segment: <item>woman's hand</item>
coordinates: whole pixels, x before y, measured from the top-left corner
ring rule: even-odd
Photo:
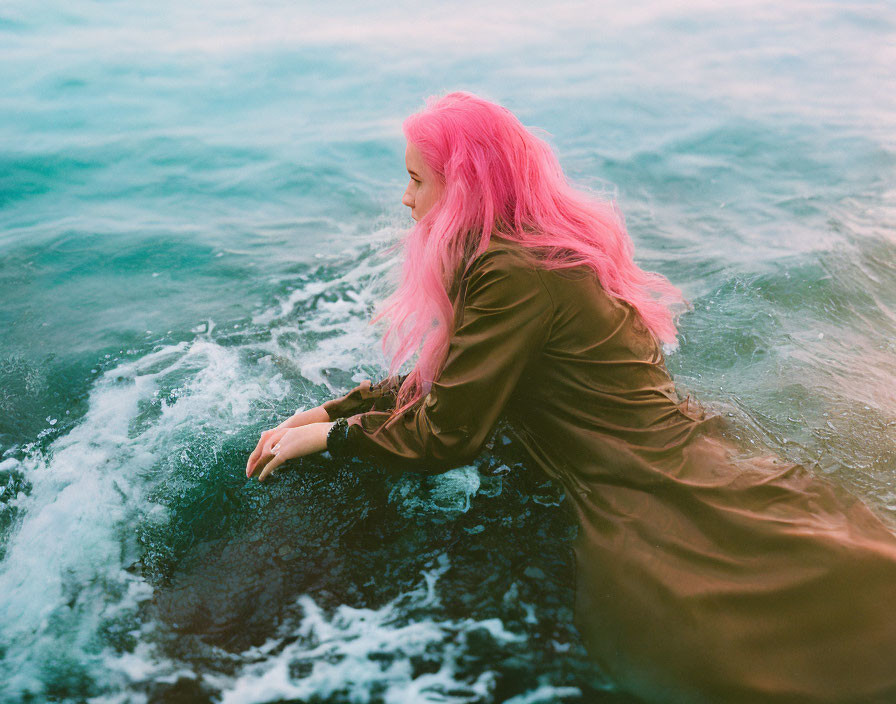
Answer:
[[[309,424],[288,428],[280,427],[263,432],[257,448],[251,455],[247,464],[246,474],[249,479],[260,469],[259,481],[263,481],[268,476],[278,467],[288,460],[325,450],[327,434],[332,426],[333,422],[315,422]]]
[[[251,468],[263,454],[269,454],[270,448],[279,441],[285,431],[289,429],[317,422],[329,422],[329,417],[322,405],[307,410],[299,411],[274,428],[263,432],[247,463],[246,472],[248,478],[252,476]]]
[[[271,448],[278,443],[281,438],[289,428],[282,424],[274,428],[262,432],[259,442],[247,461],[246,474],[249,479],[254,472],[257,464],[262,456],[268,457],[272,456]]]

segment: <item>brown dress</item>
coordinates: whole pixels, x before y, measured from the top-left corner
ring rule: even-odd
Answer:
[[[588,269],[548,271],[532,266],[514,245],[495,239],[461,279],[455,299],[455,324],[445,368],[427,396],[397,422],[376,435],[394,401],[395,381],[360,387],[324,405],[331,419],[350,416],[327,440],[330,453],[378,456],[423,472],[439,472],[473,459],[503,412],[536,463],[563,486],[578,516],[575,622],[590,655],[621,687],[652,702],[896,702],[896,536],[859,500],[801,467],[770,456],[746,458],[720,435],[700,411],[679,400],[657,344],[629,305],[608,296]]]

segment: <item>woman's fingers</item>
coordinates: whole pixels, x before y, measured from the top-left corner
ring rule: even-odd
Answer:
[[[254,451],[250,455],[248,459],[246,469],[246,473],[247,477],[251,477],[253,471],[253,467],[255,463],[260,455],[263,444],[260,440]]]
[[[262,451],[256,459],[252,462],[251,466],[247,468],[247,478],[250,478],[271,459],[272,454]]]
[[[261,455],[263,450],[266,438],[264,432],[262,435],[256,447],[249,457],[247,464],[246,471],[247,477],[251,477],[254,472],[254,467]]]
[[[253,452],[251,453],[247,462],[246,471],[247,477],[251,477],[253,470],[253,466],[259,457],[263,448],[264,442],[262,438],[259,442]]]
[[[274,454],[271,459],[266,465],[259,476],[259,481],[263,481],[279,466],[285,461],[282,456]]]
[[[251,478],[257,468],[257,464],[265,453],[265,448],[271,444],[272,439],[276,432],[273,428],[263,432],[255,449],[250,456],[247,464],[246,473],[247,477]]]
[[[247,462],[246,474],[247,478],[251,478],[259,468],[264,466],[271,458],[273,455],[270,448],[278,443],[289,428],[277,428],[263,432],[258,444]]]

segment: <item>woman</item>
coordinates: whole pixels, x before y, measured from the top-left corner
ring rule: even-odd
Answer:
[[[681,297],[668,280],[637,268],[621,216],[612,206],[572,189],[548,145],[527,131],[507,109],[462,92],[435,99],[404,123],[410,182],[402,200],[417,223],[408,235],[402,283],[381,314],[391,318],[384,342],[393,341],[392,374],[416,352],[419,359],[410,374],[371,385],[367,381],[343,397],[298,414],[263,434],[247,465],[247,476],[262,480],[284,461],[317,451],[378,457],[387,467],[434,473],[467,462],[479,452],[500,414],[505,413],[535,463],[563,485],[580,521],[576,542],[576,623],[588,652],[623,689],[657,702],[896,702],[896,621],[888,603],[896,593],[896,536],[861,502],[798,466],[770,457],[743,459],[700,410],[678,399],[659,345],[676,339],[670,305]]]

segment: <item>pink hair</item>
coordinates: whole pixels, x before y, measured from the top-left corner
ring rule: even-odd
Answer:
[[[400,387],[392,420],[426,394],[440,372],[447,353],[453,315],[449,292],[474,258],[486,250],[492,234],[524,246],[538,266],[554,270],[587,264],[595,273],[605,291],[634,307],[651,333],[662,342],[674,343],[677,331],[668,305],[682,300],[680,291],[661,275],[641,270],[633,260],[634,248],[619,210],[614,201],[604,201],[571,187],[549,145],[528,131],[508,109],[466,92],[456,92],[428,99],[425,108],[403,121],[405,138],[419,149],[425,162],[445,180],[443,196],[406,235],[402,281],[373,320],[387,316],[391,322],[382,340],[386,355],[392,338],[397,342],[391,355],[390,374],[396,374],[401,365],[419,351],[418,362]]]

